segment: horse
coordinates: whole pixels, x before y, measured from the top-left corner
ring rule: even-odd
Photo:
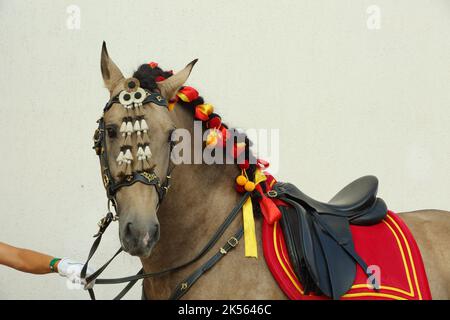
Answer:
[[[145,273],[155,273],[191,259],[202,249],[229,213],[234,210],[241,197],[233,188],[235,179],[242,171],[234,164],[190,164],[184,163],[176,165],[172,173],[168,139],[175,128],[185,130],[194,136],[194,113],[174,99],[179,89],[184,86],[195,64],[196,59],[176,74],[169,74],[156,67],[149,68],[142,65],[132,77],[139,79],[143,87],[150,86],[159,96],[146,104],[142,111],[148,122],[148,133],[151,156],[147,164],[154,176],[145,183],[130,183],[116,190],[113,200],[119,217],[119,235],[122,249],[129,254],[140,258]],[[233,246],[233,252],[228,252],[223,259],[196,281],[195,286],[183,295],[184,299],[286,299],[262,258],[255,259],[244,257],[244,246]],[[447,246],[450,241],[450,212],[439,210],[418,210],[420,211],[398,213],[412,232],[421,251],[433,299],[450,299],[450,251]],[[105,180],[104,172],[107,168],[112,179],[121,179],[124,173],[119,164],[127,160],[114,161],[124,146],[120,132],[126,135],[126,120],[128,112],[118,101],[112,101],[105,110],[102,118],[106,144],[105,152],[107,161],[101,167],[101,173]],[[150,299],[168,299],[179,284],[208,260],[205,255],[190,264],[159,276],[146,278],[143,283],[143,297]],[[105,86],[112,98],[118,95],[126,86],[135,87],[137,83],[130,83],[110,57],[104,42],[101,54],[101,72]],[[220,246],[243,224],[239,219],[234,219],[209,249],[213,253],[224,249]],[[256,239],[261,239],[261,219],[256,218]],[[172,103],[172,108],[161,107],[160,98]],[[138,166],[138,161],[128,164],[133,172]],[[257,241],[258,252],[262,252],[262,243]],[[166,192],[168,187],[167,179],[170,179],[170,191]],[[125,128],[120,128],[125,120]]]

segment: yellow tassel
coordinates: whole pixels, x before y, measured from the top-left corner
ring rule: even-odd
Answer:
[[[257,251],[257,246],[255,228],[255,224],[252,204],[250,196],[246,201],[243,206],[243,220],[244,230],[245,252],[245,257],[251,257],[258,258]]]

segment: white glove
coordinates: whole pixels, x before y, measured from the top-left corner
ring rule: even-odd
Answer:
[[[59,261],[57,268],[60,275],[68,279],[66,283],[69,289],[79,289],[83,288],[86,289],[90,289],[94,287],[95,279],[86,286],[86,281],[80,277],[81,271],[85,263],[81,263],[68,258],[64,258]],[[87,268],[86,277],[88,277],[96,271],[93,268],[89,267]]]

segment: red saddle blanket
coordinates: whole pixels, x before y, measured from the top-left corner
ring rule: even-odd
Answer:
[[[383,299],[406,300],[427,300],[432,299],[420,251],[410,231],[400,217],[390,210],[382,222],[372,226],[361,226],[351,225],[351,230],[356,251],[368,266],[376,266],[380,287],[376,292],[367,282],[367,277],[358,264],[354,283],[351,289],[340,299],[347,300],[357,299],[355,300],[370,299],[379,300]],[[311,294],[305,295],[301,285],[296,276],[291,265],[279,221],[270,224],[263,218],[262,232],[264,257],[271,272],[282,290],[290,299],[299,300],[324,300],[330,298]]]

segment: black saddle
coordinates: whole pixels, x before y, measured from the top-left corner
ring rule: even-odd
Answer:
[[[323,294],[332,298],[337,299],[347,292],[353,284],[356,272],[356,263],[360,265],[369,277],[366,264],[355,251],[349,224],[364,225],[372,225],[378,223],[385,218],[387,211],[386,205],[382,199],[376,197],[378,185],[378,179],[373,176],[365,176],[352,182],[335,195],[328,203],[321,202],[307,196],[292,184],[279,182],[274,185],[268,195],[282,200],[291,206],[279,206],[282,214],[281,224],[290,258],[293,264],[294,270],[306,293],[313,292],[317,294]]]

